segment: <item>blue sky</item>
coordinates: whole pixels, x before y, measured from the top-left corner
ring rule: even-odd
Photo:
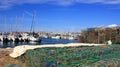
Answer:
[[[32,23],[32,19],[34,10],[36,10],[37,17],[36,15],[36,21],[37,21],[35,26],[35,30],[38,31],[51,31],[60,32],[75,31],[79,31],[86,28],[92,27],[107,26],[113,24],[115,24],[120,25],[120,0],[4,0],[0,0],[0,24],[1,28],[0,31],[11,31],[9,30],[16,31],[30,31],[30,27]],[[16,18],[17,16],[17,20]],[[22,20],[23,19],[25,20]]]

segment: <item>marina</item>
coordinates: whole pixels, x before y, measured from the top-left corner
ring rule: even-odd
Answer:
[[[0,42],[0,48],[12,48],[16,46],[23,45],[38,45],[51,44],[62,44],[73,43],[77,43],[78,41],[77,40],[73,40],[63,39],[59,39],[45,38],[41,38],[41,41],[37,42],[30,41],[28,42],[20,42],[16,43],[14,42],[10,42],[6,43]]]
[[[38,42],[36,41],[40,42],[41,40],[39,36],[34,33],[28,33],[30,34],[26,33],[14,33],[10,34],[8,33],[6,34],[1,34],[0,37],[0,41],[4,43],[13,42],[17,43],[20,42],[26,42],[33,41]]]
[[[119,9],[120,1],[118,0],[0,0],[0,67],[120,67],[120,13],[120,7]]]

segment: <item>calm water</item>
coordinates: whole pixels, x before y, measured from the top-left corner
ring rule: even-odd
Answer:
[[[43,38],[41,42],[28,42],[30,43],[24,42],[15,43],[11,42],[10,44],[10,42],[6,44],[5,42],[3,45],[3,42],[0,42],[0,48],[14,47],[20,45],[38,45],[51,44],[62,44],[73,43],[77,43],[77,40],[72,40],[58,39],[53,39]]]

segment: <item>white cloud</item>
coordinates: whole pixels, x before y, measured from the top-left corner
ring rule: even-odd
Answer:
[[[115,24],[110,24],[112,25],[108,25],[108,27],[113,28],[113,27],[117,27],[119,25]]]
[[[7,8],[15,5],[28,4],[42,4],[46,3],[51,4],[64,5],[70,5],[76,3],[97,3],[110,4],[120,4],[120,0],[0,0],[0,8]]]

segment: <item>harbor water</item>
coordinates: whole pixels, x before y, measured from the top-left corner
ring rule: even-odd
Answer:
[[[11,42],[6,43],[0,42],[0,48],[10,48],[8,47],[12,48],[19,45],[39,45],[52,44],[62,44],[73,43],[77,43],[78,41],[77,40],[73,40],[61,39],[56,39],[46,38],[42,38],[41,42],[21,42],[17,43]]]

